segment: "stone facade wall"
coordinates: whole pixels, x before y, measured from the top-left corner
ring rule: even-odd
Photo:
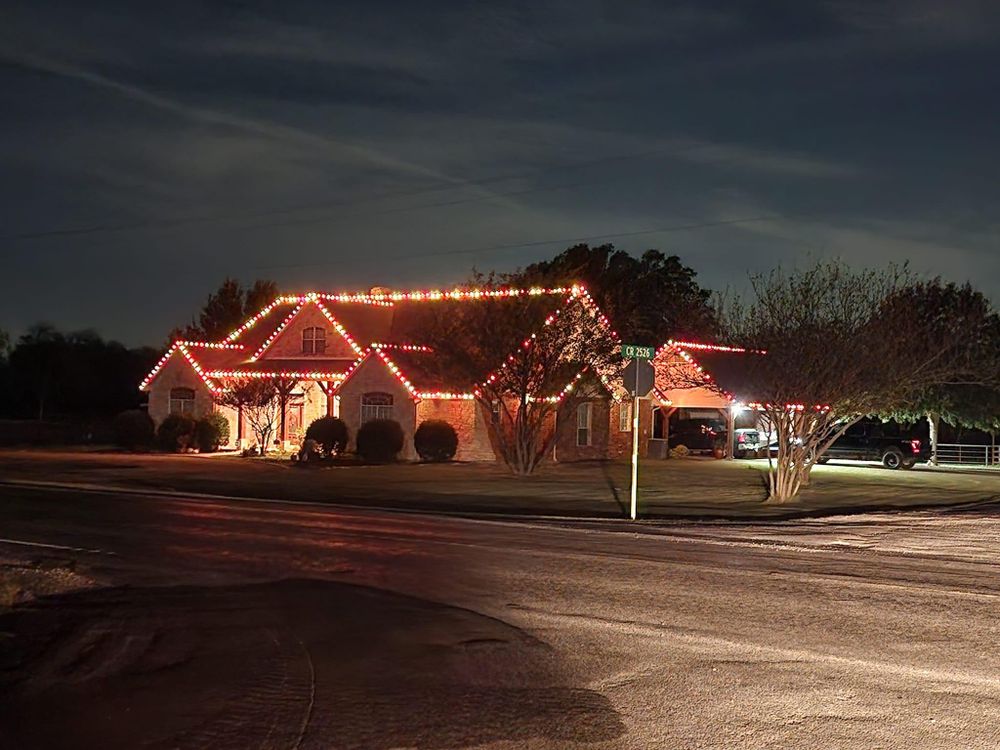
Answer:
[[[288,358],[298,359],[315,357],[319,361],[326,359],[356,359],[358,355],[348,343],[336,330],[333,325],[314,304],[307,304],[280,333],[267,349],[261,360]],[[305,355],[302,350],[302,331],[310,327],[320,327],[326,331],[326,349],[323,355]]]
[[[158,427],[170,410],[170,393],[173,388],[191,388],[195,395],[194,413],[190,416],[196,419],[211,413],[215,407],[210,391],[181,353],[175,352],[153,380],[149,387],[148,413]]]
[[[442,420],[451,424],[458,434],[458,450],[454,459],[464,461],[496,461],[497,456],[492,446],[485,414],[480,404],[473,400],[425,400],[417,404],[416,416],[417,426],[425,420]]]
[[[566,408],[558,412],[558,431],[555,443],[554,459],[560,462],[603,459],[608,457],[609,441],[609,430],[610,400],[608,396],[594,396],[571,399]],[[584,403],[591,403],[591,444],[585,446],[577,445],[577,423],[578,407]]]
[[[361,398],[365,392],[381,392],[393,394],[393,419],[401,424],[404,434],[404,447],[400,457],[409,460],[416,459],[416,454],[413,445],[413,436],[416,426],[416,405],[410,394],[400,382],[377,357],[368,357],[338,390],[340,401],[340,417],[348,427],[350,438],[348,450],[356,451],[356,436],[361,422]]]
[[[613,402],[610,407],[608,457],[618,459],[630,459],[632,446],[632,436],[631,425],[628,431],[619,431],[619,415],[622,410],[630,411],[632,400],[628,399],[622,402]],[[639,457],[647,457],[649,453],[649,443],[652,433],[652,410],[657,404],[649,399],[640,399],[639,406],[640,427],[639,434]]]

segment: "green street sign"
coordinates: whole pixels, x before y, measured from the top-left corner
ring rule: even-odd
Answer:
[[[621,351],[623,358],[630,359],[651,359],[655,356],[655,351],[654,347],[629,344],[622,344]]]

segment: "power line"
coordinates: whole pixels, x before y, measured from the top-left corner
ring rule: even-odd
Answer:
[[[56,237],[71,237],[149,229],[170,228],[195,224],[279,216],[307,211],[349,207],[386,199],[409,197],[541,176],[554,172],[583,168],[598,164],[639,158],[656,154],[667,156],[708,148],[715,148],[717,144],[691,144],[675,149],[651,149],[639,152],[590,159],[540,170],[459,181],[447,184],[404,191],[393,191],[349,200],[300,204],[262,211],[226,213],[110,224],[99,224],[83,227],[71,227],[40,231],[0,235],[0,241],[25,241]],[[499,193],[422,206],[387,209],[387,213],[445,206],[555,189],[562,189],[567,186],[533,188],[523,192]],[[251,228],[317,223],[340,217],[318,217],[283,223],[252,225]]]
[[[558,238],[522,243],[501,244],[470,249],[449,250],[391,256],[386,260],[394,260],[455,255],[464,255],[529,248],[554,244],[568,244],[681,231],[688,231],[772,220],[787,219],[787,216],[776,214],[762,215],[725,220],[671,225],[641,230],[564,238]],[[339,261],[321,261],[316,262],[254,266],[255,270],[267,270],[316,267],[331,265]]]

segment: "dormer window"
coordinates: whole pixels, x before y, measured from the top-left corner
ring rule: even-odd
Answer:
[[[325,353],[326,347],[326,329],[318,327],[310,327],[303,330],[302,337],[302,354],[317,355]]]

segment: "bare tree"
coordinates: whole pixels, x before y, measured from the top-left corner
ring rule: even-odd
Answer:
[[[775,460],[769,456],[768,489],[770,499],[779,503],[792,499],[809,480],[812,468],[834,441],[865,415],[902,410],[928,388],[948,383],[986,382],[996,375],[984,348],[990,327],[996,323],[988,301],[974,290],[935,280],[917,281],[904,269],[853,271],[837,263],[821,263],[808,270],[786,273],[779,271],[751,277],[753,299],[735,299],[721,307],[720,316],[727,340],[767,354],[746,359],[744,373],[747,391],[756,399],[770,441],[778,446]]]
[[[274,434],[279,415],[279,397],[277,385],[272,379],[250,378],[242,378],[230,382],[223,391],[216,394],[215,399],[217,404],[235,409],[248,421],[262,454],[267,452]]]
[[[599,378],[614,371],[620,361],[614,354],[615,343],[596,315],[581,304],[571,304],[552,317],[541,330],[527,338],[477,389],[477,398],[484,407],[500,417],[490,422],[494,440],[505,462],[515,474],[530,475],[548,454],[560,428],[572,421],[566,417],[574,402],[566,398],[585,376]]]
[[[617,344],[602,314],[582,291],[555,303],[551,295],[519,299],[483,300],[474,304],[436,305],[426,311],[419,328],[436,353],[435,362],[444,383],[469,383],[485,416],[496,449],[508,467],[517,475],[531,475],[548,453],[557,434],[556,430],[570,420],[558,418],[567,407],[566,397],[587,373],[594,378],[614,376],[621,360],[616,355]]]

